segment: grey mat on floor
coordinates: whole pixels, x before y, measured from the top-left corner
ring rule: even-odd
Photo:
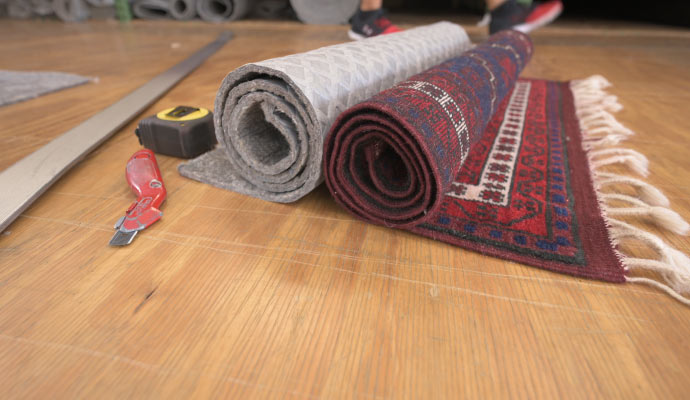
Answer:
[[[171,0],[170,11],[171,16],[175,19],[180,20],[190,20],[196,17],[197,13],[196,8],[196,0]]]
[[[297,16],[302,22],[310,24],[343,24],[347,23],[350,17],[354,15],[360,3],[360,0],[289,0]]]
[[[216,96],[214,118],[216,134],[221,147],[179,166],[179,171],[184,176],[222,188],[277,202],[293,202],[307,194],[323,181],[321,167],[324,137],[339,114],[346,109],[413,75],[460,54],[472,45],[461,26],[444,22],[408,30],[404,32],[326,47],[312,51],[245,65],[230,73],[223,81]]]
[[[250,11],[253,0],[197,0],[197,12],[201,19],[210,22],[218,22],[241,19]]]
[[[66,73],[54,72],[28,72],[0,70],[0,106],[11,104],[37,97],[41,95],[67,88],[83,84],[89,82],[91,78]]]
[[[135,0],[132,4],[132,14],[138,18],[152,20],[159,19],[164,19],[170,17],[170,1],[166,0]]]

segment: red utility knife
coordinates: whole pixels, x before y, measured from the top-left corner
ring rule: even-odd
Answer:
[[[153,151],[146,149],[135,152],[126,165],[126,179],[138,199],[127,210],[124,216],[117,221],[114,227],[117,231],[108,244],[114,246],[122,246],[130,244],[138,232],[151,225],[162,217],[162,213],[158,208],[166,198],[166,190],[163,184],[161,175]]]

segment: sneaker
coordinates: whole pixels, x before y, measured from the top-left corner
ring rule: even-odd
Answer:
[[[553,21],[561,14],[563,7],[561,0],[552,0],[524,5],[519,3],[514,0],[509,0],[490,12],[489,32],[492,34],[502,30],[511,29],[517,30],[524,33],[528,33]]]
[[[351,28],[348,33],[349,37],[354,40],[359,40],[383,34],[387,34],[401,31],[403,30],[395,25],[387,18],[383,9],[377,9],[379,10],[367,11],[358,10],[351,20]]]

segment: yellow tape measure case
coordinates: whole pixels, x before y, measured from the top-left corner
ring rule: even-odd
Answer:
[[[182,158],[192,158],[212,149],[218,143],[214,132],[213,115],[208,109],[183,106],[167,109],[145,119],[140,122],[135,132],[141,144],[156,153]]]

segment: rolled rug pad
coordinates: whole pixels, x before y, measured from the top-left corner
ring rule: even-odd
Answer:
[[[349,18],[353,16],[360,4],[360,0],[289,0],[298,18],[303,22],[309,24],[344,24],[348,22]]]
[[[132,12],[135,17],[142,19],[154,20],[157,19],[167,19],[170,15],[170,9],[171,5],[169,0],[135,0],[132,4]]]
[[[220,147],[180,166],[179,171],[184,176],[230,190],[275,202],[293,202],[306,195],[322,182],[322,158],[324,137],[339,114],[348,108],[388,88],[412,75],[460,54],[472,45],[461,26],[445,22],[439,22],[398,33],[330,46],[307,52],[245,65],[227,75],[220,87],[216,98],[214,118],[216,133]]]
[[[196,7],[196,0],[170,0],[170,13],[173,18],[177,20],[190,20],[195,18],[197,14]]]
[[[53,14],[52,0],[31,0],[30,2],[32,6],[33,13],[39,16],[47,16]]]
[[[65,22],[77,22],[87,20],[90,16],[90,11],[88,6],[84,0],[53,0],[53,10],[58,18]]]
[[[88,4],[94,7],[106,7],[113,6],[114,4],[114,0],[86,0]]]
[[[33,16],[32,4],[25,0],[9,0],[7,6],[7,13],[10,18],[19,19],[27,19]]]
[[[471,146],[479,139],[498,106],[515,84],[519,74],[532,55],[532,45],[529,37],[516,31],[505,31],[491,36],[488,40],[463,54],[414,76],[349,109],[339,116],[326,139],[324,154],[324,169],[327,186],[337,201],[351,213],[367,221],[383,225],[402,228],[411,227],[433,218],[458,171],[462,167]]]
[[[210,22],[220,22],[240,19],[247,15],[251,8],[252,0],[196,0],[196,10],[201,19]]]
[[[275,19],[286,16],[290,10],[290,5],[288,0],[256,0],[252,10],[252,15],[260,18],[267,19]]]

